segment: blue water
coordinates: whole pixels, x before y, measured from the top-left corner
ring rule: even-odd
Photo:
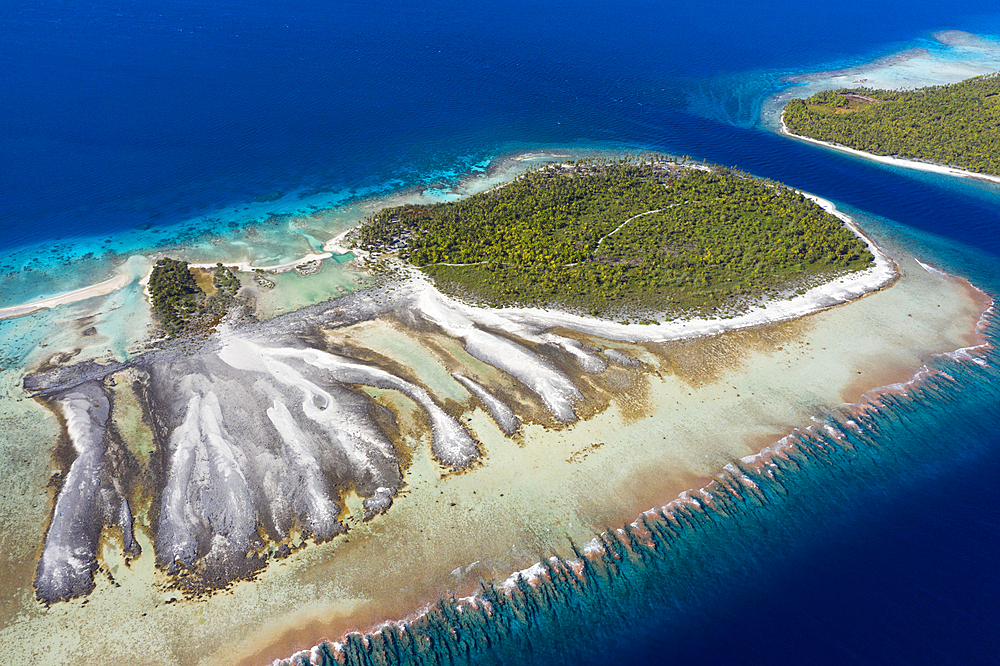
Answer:
[[[799,161],[810,152],[762,133],[755,125],[759,102],[787,73],[861,61],[924,42],[932,30],[947,28],[1000,33],[1000,16],[983,1],[937,4],[847,2],[819,10],[788,1],[756,6],[736,2],[632,3],[624,8],[597,2],[540,7],[534,2],[492,2],[488,8],[460,2],[286,3],[280,10],[271,3],[204,4],[173,0],[150,7],[112,3],[4,3],[0,10],[2,85],[0,125],[1,250],[152,226],[162,229],[199,215],[211,215],[266,193],[317,188],[337,193],[452,178],[500,152],[541,145],[608,144],[662,149],[728,163],[787,180],[824,170]],[[837,198],[847,191],[839,174],[825,174],[822,183]],[[112,242],[100,250],[128,250]],[[150,233],[148,245],[165,241]]]
[[[899,243],[1000,294],[1000,194],[995,187],[897,171],[782,139],[760,127],[759,106],[790,74],[847,66],[916,46],[934,48],[930,34],[943,28],[1000,35],[1000,10],[984,0],[813,3],[801,2],[471,2],[192,2],[14,2],[0,4],[0,276],[0,307],[46,292],[48,279],[70,289],[106,277],[107,267],[128,253],[212,234],[223,235],[270,212],[296,209],[304,194],[330,205],[419,184],[450,183],[510,152],[566,147],[655,149],[731,165],[810,191],[867,214]],[[698,659],[710,663],[991,663],[992,637],[1000,635],[998,518],[993,503],[1000,490],[1000,421],[994,392],[979,391],[966,411],[934,413],[919,406],[907,417],[922,425],[896,444],[916,451],[953,437],[953,446],[902,461],[875,486],[855,483],[835,465],[812,476],[828,482],[801,492],[801,511],[781,514],[785,532],[763,520],[743,570],[718,571],[692,594],[712,607],[665,597],[636,597],[628,625],[583,626],[565,662],[583,661],[614,646],[617,662],[652,663]],[[274,207],[251,201],[274,191],[287,193]],[[968,428],[948,428],[960,412]],[[683,632],[676,630],[680,610],[686,610]],[[735,568],[738,556],[720,559]]]

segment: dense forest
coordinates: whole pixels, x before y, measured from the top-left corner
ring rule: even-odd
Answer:
[[[875,90],[864,88],[820,92],[804,100],[792,98],[784,108],[784,122],[790,132],[875,154],[925,161],[956,167],[979,173],[1000,175],[1000,76],[993,74],[973,78],[954,84],[904,91]]]
[[[843,223],[797,192],[722,166],[710,169],[683,167],[665,158],[647,156],[640,158],[590,160],[542,166],[503,186],[452,203],[388,208],[368,217],[354,234],[354,245],[375,255],[398,249],[400,256],[432,276],[443,290],[491,305],[558,305],[604,317],[719,311],[730,314],[762,299],[844,272],[866,268],[873,259],[864,242],[844,227]]]
[[[187,262],[162,257],[155,265],[150,275],[148,287],[154,312],[167,334],[173,337],[201,328],[208,328],[215,324],[235,302],[237,293],[241,285],[237,277],[227,268],[219,264],[212,273],[212,286],[215,290],[210,296],[198,284]]]

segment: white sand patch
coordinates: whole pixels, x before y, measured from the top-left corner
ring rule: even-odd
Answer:
[[[321,253],[309,253],[298,259],[281,264],[262,266],[254,266],[251,261],[229,262],[221,262],[225,267],[243,272],[251,272],[259,270],[275,273],[288,272],[303,264],[316,261],[322,261],[333,256],[332,252],[325,252]],[[189,264],[189,268],[208,269],[214,269],[218,267],[218,263],[195,263]]]
[[[458,373],[453,373],[452,376],[480,400],[490,413],[497,424],[507,435],[513,434],[518,428],[520,422],[509,407],[476,382]]]
[[[171,432],[170,443],[172,452],[167,482],[161,502],[161,517],[157,544],[160,549],[158,560],[172,563],[178,560],[189,567],[198,555],[195,535],[204,531],[205,524],[223,543],[213,544],[213,548],[232,552],[245,549],[256,533],[257,517],[250,495],[249,484],[242,470],[241,453],[227,431],[217,395],[210,391],[203,395],[193,389],[183,424]]]
[[[465,466],[479,455],[477,447],[469,434],[458,422],[435,403],[427,391],[379,368],[358,364],[318,350],[276,349],[267,351],[276,356],[300,358],[308,364],[328,371],[338,381],[345,383],[359,383],[381,388],[390,388],[399,391],[419,404],[426,412],[431,421],[434,453],[447,465],[459,467]]]
[[[330,500],[331,492],[328,482],[322,473],[320,465],[312,451],[309,439],[296,423],[292,415],[284,404],[276,400],[266,413],[282,440],[287,445],[297,481],[304,482],[304,495],[307,503],[306,514],[311,532],[325,539],[334,534],[337,528],[337,516],[340,508]]]
[[[376,434],[371,424],[340,408],[333,396],[280,359],[296,359],[309,365],[328,372],[336,381],[349,384],[360,384],[399,391],[413,400],[425,410],[431,422],[434,453],[447,465],[461,467],[478,457],[478,448],[467,431],[435,402],[427,391],[381,369],[356,363],[325,352],[311,349],[273,348],[256,344],[227,331],[223,331],[224,345],[218,356],[234,368],[266,373],[286,385],[299,388],[304,394],[302,409],[306,416],[322,426],[334,441],[343,441],[349,446],[348,453],[359,470],[369,466],[368,451],[374,446],[387,458],[395,457],[384,438]]]
[[[347,458],[358,472],[365,470],[376,473],[373,462],[369,458],[369,451],[374,449],[387,459],[395,457],[389,444],[377,429],[365,419],[340,406],[331,394],[290,366],[274,357],[274,351],[223,330],[224,344],[218,355],[220,359],[235,368],[264,374],[287,386],[297,389],[302,393],[301,407],[305,416],[326,432],[332,442],[339,443]]]
[[[108,406],[106,401],[84,392],[67,394],[58,404],[66,422],[67,432],[77,454],[67,475],[55,507],[39,565],[37,581],[38,589],[51,599],[78,594],[86,590],[90,583],[95,554],[86,534],[80,527],[91,521],[101,481],[100,476],[103,454],[104,421],[107,417]]]
[[[520,337],[540,339],[524,327],[516,325],[502,315],[507,311],[466,306],[444,296],[421,274],[411,270],[412,278],[406,288],[414,292],[414,307],[425,319],[438,325],[448,334],[464,341],[466,351],[480,360],[518,379],[541,398],[551,413],[560,421],[571,422],[577,418],[572,405],[583,396],[568,377],[540,357],[523,346],[479,328],[477,324],[511,332]]]

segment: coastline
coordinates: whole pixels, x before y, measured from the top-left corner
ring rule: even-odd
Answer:
[[[408,615],[411,620],[430,609],[436,599],[447,595],[449,589],[460,597],[475,594],[476,581],[462,577],[443,588],[439,588],[436,595],[432,586],[427,594],[417,597],[411,607],[419,609],[412,615],[388,609],[373,599],[376,608],[371,608],[366,604],[345,615],[333,611],[324,619],[319,616],[299,616],[296,621],[288,625],[280,623],[267,624],[267,629],[254,640],[241,644],[246,656],[236,663],[245,666],[262,663],[267,660],[285,657],[295,650],[287,650],[282,656],[279,644],[288,647],[297,644],[301,647],[311,634],[314,643],[320,636],[333,637],[353,632],[366,632],[375,627],[396,624],[390,619]],[[718,470],[706,469],[697,473],[658,479],[654,482],[643,473],[635,471],[637,478],[621,483],[619,497],[620,507],[596,509],[592,500],[578,499],[588,511],[595,511],[601,517],[598,522],[605,524],[621,524],[634,520],[635,516],[651,506],[665,506],[686,490],[701,487],[712,482]],[[853,358],[843,386],[836,393],[837,399],[831,404],[836,405],[846,401],[850,404],[867,399],[866,395],[881,390],[871,388],[877,386],[892,388],[908,381],[924,372],[926,360],[911,365],[892,360],[899,352],[871,355],[862,354],[862,359]],[[787,434],[752,425],[753,418],[742,422],[740,436],[744,436],[743,445],[749,449],[748,453],[736,459],[758,455],[776,442],[783,439]],[[974,321],[979,323],[988,304],[982,300],[983,294],[963,280],[948,277],[949,281],[955,282],[959,293],[972,289],[970,300],[974,293],[980,299],[975,306],[976,315]],[[850,317],[851,308],[836,308],[804,318],[805,321],[821,318],[841,321],[845,316]],[[774,351],[765,351],[762,357],[763,364],[755,372],[782,372],[774,366],[784,366],[784,361],[773,357]],[[910,268],[910,280],[921,275],[932,281],[943,278],[940,271],[911,262],[918,271],[916,276]],[[704,410],[715,414],[715,418],[724,418],[723,423],[713,419],[713,427],[726,432],[732,424],[726,425],[730,417],[727,408],[716,411],[705,405]],[[803,350],[816,349],[821,340],[831,341],[827,335],[838,337],[842,334],[826,328],[826,324],[817,324],[816,334],[825,330],[824,337],[813,341],[812,346],[798,347]],[[955,348],[964,349],[969,340],[968,331],[954,338],[955,346],[950,349],[940,348],[938,353],[945,354],[954,353]],[[661,389],[655,389],[655,397],[650,395],[650,402],[657,404],[673,404],[674,393],[660,394]],[[857,390],[850,388],[852,383],[862,381],[858,378],[849,379],[855,372],[854,368],[863,368],[865,381],[871,382]],[[697,390],[710,392],[694,399],[703,404],[716,399],[713,389],[702,385]],[[702,407],[688,413],[694,428],[708,427],[694,411],[702,412]],[[732,382],[739,392],[749,392],[741,382],[726,374],[726,382]],[[864,307],[872,313],[881,312],[882,307],[875,303],[870,303]],[[892,296],[895,290],[885,290],[877,298],[894,300]],[[537,565],[511,569],[515,571],[527,570],[538,571]],[[719,337],[726,338],[742,335],[731,331]],[[792,322],[778,325],[798,329],[799,325]],[[579,431],[574,438],[587,440],[587,436]],[[501,582],[510,575],[506,573],[493,579]],[[690,458],[679,467],[687,470],[691,462]],[[847,358],[837,355],[837,364],[843,363]],[[643,437],[659,440],[659,435],[650,434]],[[710,385],[719,380],[704,378]],[[899,322],[917,322],[913,319],[903,319]],[[588,428],[585,423],[573,427]],[[481,575],[477,569],[473,569],[473,575]],[[775,381],[798,381],[787,378],[780,380]],[[720,461],[720,468],[725,466],[726,461]],[[631,497],[632,501],[625,501],[623,497]],[[975,328],[974,323],[969,321],[970,328]],[[481,494],[484,489],[479,485],[478,489]],[[624,515],[633,509],[637,509],[629,515]],[[478,554],[485,558],[485,551]],[[570,520],[568,524],[574,524],[576,520]],[[551,436],[545,439],[556,441]],[[903,286],[904,290],[914,288]],[[649,486],[642,489],[636,486]],[[691,485],[696,479],[698,484]],[[221,651],[214,656],[221,656]]]
[[[796,319],[710,335],[650,343],[605,343],[581,333],[582,344],[617,350],[650,364],[651,371],[616,369],[617,382],[632,376],[605,411],[563,427],[524,424],[518,437],[505,438],[485,411],[465,392],[443,393],[437,380],[457,370],[481,379],[484,370],[465,353],[461,341],[411,330],[384,318],[345,329],[334,338],[384,356],[405,344],[410,371],[441,403],[456,399],[486,454],[482,465],[456,475],[444,475],[419,438],[414,439],[405,487],[389,512],[368,522],[353,514],[347,538],[310,546],[268,567],[256,580],[235,583],[229,591],[202,600],[175,600],[171,590],[157,586],[151,559],[144,555],[127,567],[112,542],[105,547],[101,561],[115,582],[101,575],[91,596],[43,611],[28,593],[14,606],[18,615],[0,634],[0,643],[48,635],[70,664],[99,660],[110,648],[140,664],[137,645],[179,664],[233,662],[257,664],[284,657],[325,637],[337,637],[403,616],[453,592],[462,597],[474,593],[480,579],[499,581],[536,563],[538,552],[569,556],[566,537],[582,545],[611,525],[625,525],[650,507],[666,505],[684,491],[707,484],[727,463],[757,453],[829,406],[840,405],[848,388],[868,381],[866,388],[909,377],[924,365],[927,355],[964,348],[982,309],[967,296],[967,284],[888,253],[903,275],[897,285],[852,302],[850,307],[830,308]],[[533,349],[568,341],[566,330],[551,338],[537,332],[528,318],[514,325]],[[129,625],[129,636],[113,639],[95,625],[111,618]],[[650,333],[650,327],[635,324],[632,331],[611,322],[610,327],[626,334]],[[71,617],[73,632],[55,635],[49,629]],[[103,636],[100,645],[76,641],[77,633]],[[405,430],[415,426],[407,407],[400,414]],[[145,552],[151,553],[151,542],[139,533]]]
[[[0,651],[17,661],[87,666],[303,666],[424,664],[544,666],[635,662],[920,663],[932,654],[971,664],[991,652],[991,625],[1000,626],[993,503],[1000,477],[1000,187],[978,176],[868,163],[780,133],[778,99],[829,86],[911,87],[1000,69],[1000,6],[854,4],[841,7],[624,6],[572,12],[556,6],[351,5],[333,13],[308,4],[148,8],[99,5],[40,6],[2,11],[9,28],[7,250],[0,250],[0,478]],[[689,249],[682,229],[661,244],[641,238],[653,215],[628,222],[592,254],[594,271],[557,267],[549,276],[595,276],[559,306],[543,296],[549,283],[487,300],[456,287],[495,270],[414,267],[419,236],[405,235],[402,253],[353,254],[351,230],[368,214],[395,203],[435,204],[506,186],[520,168],[547,170],[592,151],[684,154],[793,185],[868,240],[874,259],[835,221],[793,195],[798,210],[844,239],[810,265],[789,233],[773,232],[780,249],[759,261],[713,223],[717,211],[746,213],[751,196],[654,217],[703,221],[729,251],[722,258]],[[184,261],[208,299],[189,336],[167,337],[144,288],[158,259]],[[634,260],[659,245],[659,264],[690,266],[667,293]],[[62,555],[76,596],[55,601],[42,568]],[[463,467],[448,461],[464,431],[479,455]],[[605,293],[649,295],[591,317]],[[860,271],[810,275],[835,252]],[[624,198],[604,211],[619,210],[588,242],[630,217]],[[784,279],[758,280],[774,257],[789,269]],[[611,291],[596,274],[631,276]],[[87,538],[80,548],[58,548],[72,532]],[[996,34],[987,42],[940,26]],[[74,574],[90,566],[92,589]]]
[[[242,220],[239,228],[254,230],[261,224],[260,215],[271,215],[283,219],[308,221],[308,230],[321,235],[324,231],[334,235],[330,240],[299,249],[292,259],[275,263],[254,255],[274,256],[275,250],[284,254],[271,238],[255,234],[252,239],[243,240],[226,233],[211,237],[209,244],[199,237],[194,244],[163,243],[151,236],[144,245],[136,238],[131,240],[119,263],[108,266],[106,274],[121,270],[131,256],[155,257],[169,255],[189,262],[190,267],[212,269],[220,262],[243,272],[252,272],[258,269],[277,274],[291,272],[298,265],[313,261],[322,261],[351,251],[335,249],[335,241],[356,227],[366,211],[407,202],[433,203],[467,196],[508,182],[537,161],[621,154],[626,148],[555,148],[531,151],[515,150],[496,154],[483,172],[470,171],[449,182],[431,184],[423,183],[387,192],[381,190],[354,196],[327,206],[304,210],[313,199],[295,200],[295,210],[285,210],[277,206],[295,192],[274,203],[246,202],[234,205],[233,211],[253,207],[248,219]],[[118,277],[87,285],[40,299],[28,300],[0,308],[0,320],[28,315],[40,310],[81,301],[94,296],[104,296],[129,284]],[[292,228],[278,232],[284,240],[295,237],[302,230]],[[44,248],[13,249],[7,252],[34,252],[37,257]],[[83,239],[79,245],[88,248],[97,243],[97,239]],[[144,287],[151,267],[137,277]],[[174,227],[188,226],[193,220],[181,220]],[[124,235],[135,236],[141,232],[133,230]]]
[[[132,255],[115,267],[116,276],[94,284],[36,301],[7,307],[0,308],[0,321],[30,315],[40,311],[71,304],[97,297],[108,296],[123,289],[135,282],[141,285],[145,284],[151,269],[150,263],[144,255]]]
[[[923,162],[895,157],[878,155],[821,140],[792,133],[787,127],[784,121],[784,114],[782,113],[779,133],[790,138],[839,151],[879,163],[955,177],[975,179],[1000,184],[1000,176],[979,173],[953,167],[927,162]]]
[[[801,192],[827,212],[841,219],[850,230],[864,240],[875,261],[873,267],[834,278],[788,299],[768,299],[764,305],[745,313],[727,318],[678,318],[654,324],[622,324],[612,321],[537,307],[492,308],[468,305],[447,299],[475,319],[506,320],[499,327],[515,332],[529,326],[562,326],[593,335],[621,341],[661,341],[709,335],[793,319],[849,302],[891,285],[899,275],[892,262],[849,216],[839,211],[832,202],[812,194]],[[278,274],[288,272],[307,262],[322,262],[334,256],[353,253],[363,262],[367,257],[364,252],[346,247],[342,241],[358,227],[354,224],[323,243],[323,253],[312,252],[292,261],[266,266],[254,266],[251,261],[229,261],[188,263],[191,268],[213,269],[219,264],[248,274],[260,270]],[[103,282],[36,302],[0,309],[0,320],[30,314],[44,308],[54,307],[109,293],[130,283],[132,279],[122,275]],[[436,291],[427,277],[414,268],[404,264],[410,280]],[[148,300],[147,285],[152,268],[151,264],[138,282]],[[690,164],[686,168],[705,169],[704,165]],[[392,199],[409,200],[405,192]],[[538,159],[539,154],[531,154],[523,160]],[[491,186],[504,185],[508,180]]]
[[[879,57],[871,61],[824,70],[791,73],[782,80],[780,88],[762,101],[759,118],[765,128],[780,133],[780,119],[785,105],[790,98],[806,98],[820,91],[863,86],[878,89],[914,88],[955,83],[972,77],[995,72],[1000,68],[1000,50],[998,44],[969,33],[948,30],[932,33],[930,41]]]

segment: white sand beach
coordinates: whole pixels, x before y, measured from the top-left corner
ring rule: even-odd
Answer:
[[[781,134],[797,140],[818,145],[866,159],[884,164],[956,177],[976,179],[1000,184],[1000,176],[979,173],[966,170],[955,167],[888,156],[877,155],[821,140],[792,133],[788,130],[782,114],[780,124]]]
[[[711,335],[797,318],[857,299],[892,284],[898,274],[895,264],[872,240],[862,233],[852,219],[836,209],[831,201],[803,193],[825,210],[841,219],[852,231],[864,240],[875,258],[874,265],[866,270],[848,274],[812,288],[802,294],[786,299],[772,299],[762,306],[730,318],[697,318],[668,320],[653,324],[625,324],[566,312],[554,309],[528,308],[487,308],[467,305],[446,297],[436,290],[428,278],[415,270],[409,270],[410,278],[402,288],[422,291],[425,296],[417,300],[423,307],[430,308],[432,303],[459,311],[469,320],[523,337],[531,337],[536,331],[554,327],[563,327],[605,339],[632,342],[658,342]]]

